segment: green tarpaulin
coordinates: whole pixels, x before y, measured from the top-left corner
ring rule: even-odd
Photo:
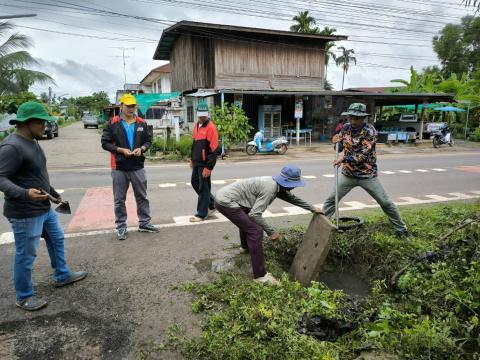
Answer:
[[[172,93],[154,93],[142,94],[134,95],[137,101],[139,109],[145,115],[149,108],[155,104],[161,101],[166,101],[177,98],[182,94],[179,92],[174,92]]]

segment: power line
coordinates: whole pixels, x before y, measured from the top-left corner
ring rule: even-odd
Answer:
[[[52,30],[33,27],[22,25],[16,25],[16,27],[23,28],[31,29],[33,30],[59,34],[73,36],[89,38],[92,38],[104,40],[120,41],[133,42],[144,42],[153,43],[150,41],[146,41],[130,39],[105,37],[92,35],[73,33],[58,31]]]

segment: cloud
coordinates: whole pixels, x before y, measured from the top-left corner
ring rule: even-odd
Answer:
[[[55,79],[57,86],[53,88],[54,92],[60,95],[67,92],[70,96],[82,96],[90,94],[93,92],[106,91],[110,93],[121,87],[120,84],[124,84],[121,76],[91,64],[82,63],[72,60],[66,60],[62,62],[39,60],[39,68],[44,72],[50,75]]]

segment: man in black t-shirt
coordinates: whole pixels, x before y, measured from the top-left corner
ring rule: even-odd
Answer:
[[[16,119],[9,122],[17,126],[16,132],[7,137],[0,145],[0,191],[5,194],[4,214],[11,224],[15,240],[14,281],[16,293],[16,305],[22,309],[32,311],[41,309],[47,305],[47,300],[35,296],[32,281],[32,269],[41,237],[45,238],[46,244],[54,273],[55,286],[61,287],[83,279],[88,275],[85,271],[71,272],[66,264],[64,252],[64,235],[55,213],[50,206],[49,195],[56,199],[57,204],[61,202],[61,197],[50,184],[46,163],[46,156],[36,140],[43,137],[45,122],[53,120],[41,104],[34,102],[26,102],[19,107]]]

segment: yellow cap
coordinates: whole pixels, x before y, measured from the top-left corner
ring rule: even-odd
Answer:
[[[122,104],[122,103],[128,106],[129,105],[137,105],[137,102],[134,96],[130,94],[126,93],[128,94],[124,94],[120,99],[120,103]]]

